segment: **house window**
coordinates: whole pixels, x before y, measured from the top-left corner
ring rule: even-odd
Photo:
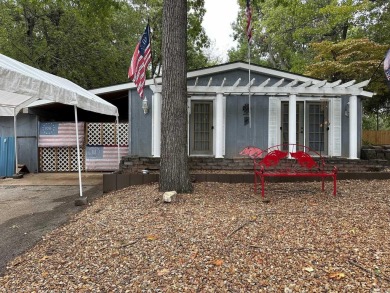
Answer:
[[[329,130],[328,125],[328,102],[323,102],[321,103],[308,103],[308,109],[307,113],[308,117],[307,125],[308,131],[307,143],[310,148],[318,152],[327,154],[327,150],[328,140],[327,131]]]
[[[190,155],[213,155],[213,101],[192,101],[191,104],[190,127]]]

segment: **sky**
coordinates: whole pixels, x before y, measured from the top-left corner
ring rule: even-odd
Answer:
[[[229,48],[236,46],[231,36],[233,32],[230,24],[236,20],[239,9],[238,5],[237,0],[205,0],[205,7],[206,11],[203,22],[203,26],[208,36],[212,42],[216,42],[214,46],[212,46],[214,52],[212,56],[223,57],[223,61],[227,61],[227,52]]]

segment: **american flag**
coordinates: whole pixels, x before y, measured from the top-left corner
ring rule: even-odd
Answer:
[[[40,122],[39,126],[38,147],[72,147],[77,146],[77,139],[76,134],[75,123],[61,122]],[[81,146],[84,142],[84,122],[78,123],[79,143]]]
[[[86,146],[86,155],[85,164],[86,170],[91,171],[114,171],[119,169],[118,154],[118,148],[115,146]],[[119,147],[120,157],[128,155],[128,147]]]
[[[248,38],[248,43],[250,43],[252,39],[252,22],[251,17],[252,19],[252,13],[250,4],[250,0],[247,0],[246,3],[246,13],[247,23],[246,30],[246,34]]]
[[[387,52],[387,53],[384,60],[384,70],[386,77],[388,81],[389,87],[390,85],[390,48]]]
[[[137,85],[137,90],[142,100],[144,96],[144,88],[146,76],[146,70],[151,60],[151,49],[150,32],[150,28],[149,24],[148,24],[140,40],[135,49],[131,62],[128,73],[128,78],[134,81],[133,82]]]

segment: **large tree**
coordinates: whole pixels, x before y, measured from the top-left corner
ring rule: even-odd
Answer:
[[[204,5],[204,0],[188,0],[187,3],[187,60],[188,64],[187,65],[189,70],[202,68],[210,64],[210,61],[204,52],[210,45],[210,41],[205,32],[202,23],[205,12]],[[149,19],[152,30],[153,64],[154,74],[160,77],[161,73],[162,57],[161,44],[162,40],[163,10],[163,0],[132,0],[133,4],[135,4],[135,8],[138,13]]]
[[[162,50],[162,100],[161,143],[160,187],[160,191],[167,191],[174,190],[180,193],[192,192],[192,186],[189,173],[187,149],[187,45],[187,0],[164,0],[163,17]]]

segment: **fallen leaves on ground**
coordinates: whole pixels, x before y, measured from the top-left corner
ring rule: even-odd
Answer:
[[[338,181],[338,195],[334,197],[330,186],[322,193],[319,182],[303,183],[266,183],[267,204],[259,195],[254,195],[252,184],[194,183],[194,194],[178,194],[176,203],[164,204],[156,184],[129,187],[103,196],[77,215],[66,225],[48,234],[33,248],[10,262],[4,276],[0,278],[0,292],[99,292],[288,292],[388,292],[390,288],[390,212],[390,180],[372,181]]]

